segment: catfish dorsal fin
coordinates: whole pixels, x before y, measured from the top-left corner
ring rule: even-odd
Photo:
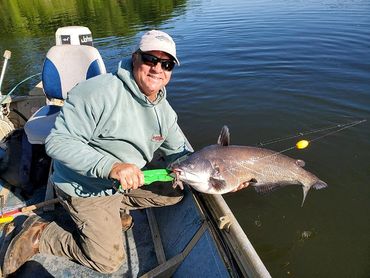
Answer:
[[[228,146],[230,143],[230,135],[228,127],[225,125],[224,125],[221,130],[220,134],[218,138],[217,143],[218,144],[222,146]]]

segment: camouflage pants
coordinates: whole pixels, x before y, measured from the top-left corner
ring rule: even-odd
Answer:
[[[40,252],[68,258],[102,273],[111,273],[117,271],[120,267],[125,259],[120,212],[122,209],[137,209],[151,207],[157,207],[175,204],[181,200],[183,196],[182,192],[177,189],[174,190],[169,184],[154,184],[156,183],[140,188],[124,194],[119,193],[109,196],[82,198],[69,196],[59,189],[55,189],[60,202],[71,217],[75,225],[74,231],[67,231],[55,222],[48,225],[42,234],[40,241]]]

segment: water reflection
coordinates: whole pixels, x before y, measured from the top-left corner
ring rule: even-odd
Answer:
[[[173,17],[184,13],[186,6],[186,0],[169,0],[125,1],[121,0],[111,1],[98,0],[88,1],[69,0],[53,1],[39,1],[35,0],[23,1],[4,0],[0,2],[0,36],[6,35],[7,37],[12,36],[18,37],[23,36],[49,36],[55,32],[56,28],[61,26],[76,25],[84,25],[89,27],[95,36],[126,35],[131,34],[135,34],[137,30],[145,26],[157,27]]]
[[[137,1],[133,0],[125,1],[121,0],[109,1],[100,0],[84,1],[79,0],[43,1],[30,0],[26,1],[0,0],[0,53],[7,49],[12,50],[12,57],[3,86],[3,93],[9,92],[14,84],[31,75],[40,72],[44,56],[48,49],[55,44],[54,33],[60,26],[80,25],[89,27],[93,34],[95,46],[99,49],[105,61],[108,70],[111,71],[115,69],[118,59],[131,53],[131,48],[138,32],[145,30],[158,28],[175,17],[186,12],[186,0],[155,0]],[[22,93],[39,81],[30,79],[17,93]]]

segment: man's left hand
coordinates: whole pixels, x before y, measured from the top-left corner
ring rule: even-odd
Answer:
[[[243,182],[245,183],[241,183],[238,187],[231,191],[231,192],[235,192],[240,190],[249,186],[249,182]]]

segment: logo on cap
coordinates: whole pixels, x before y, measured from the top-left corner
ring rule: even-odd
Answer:
[[[164,36],[155,36],[155,38],[161,41],[166,41],[170,43],[172,42],[166,37]]]

